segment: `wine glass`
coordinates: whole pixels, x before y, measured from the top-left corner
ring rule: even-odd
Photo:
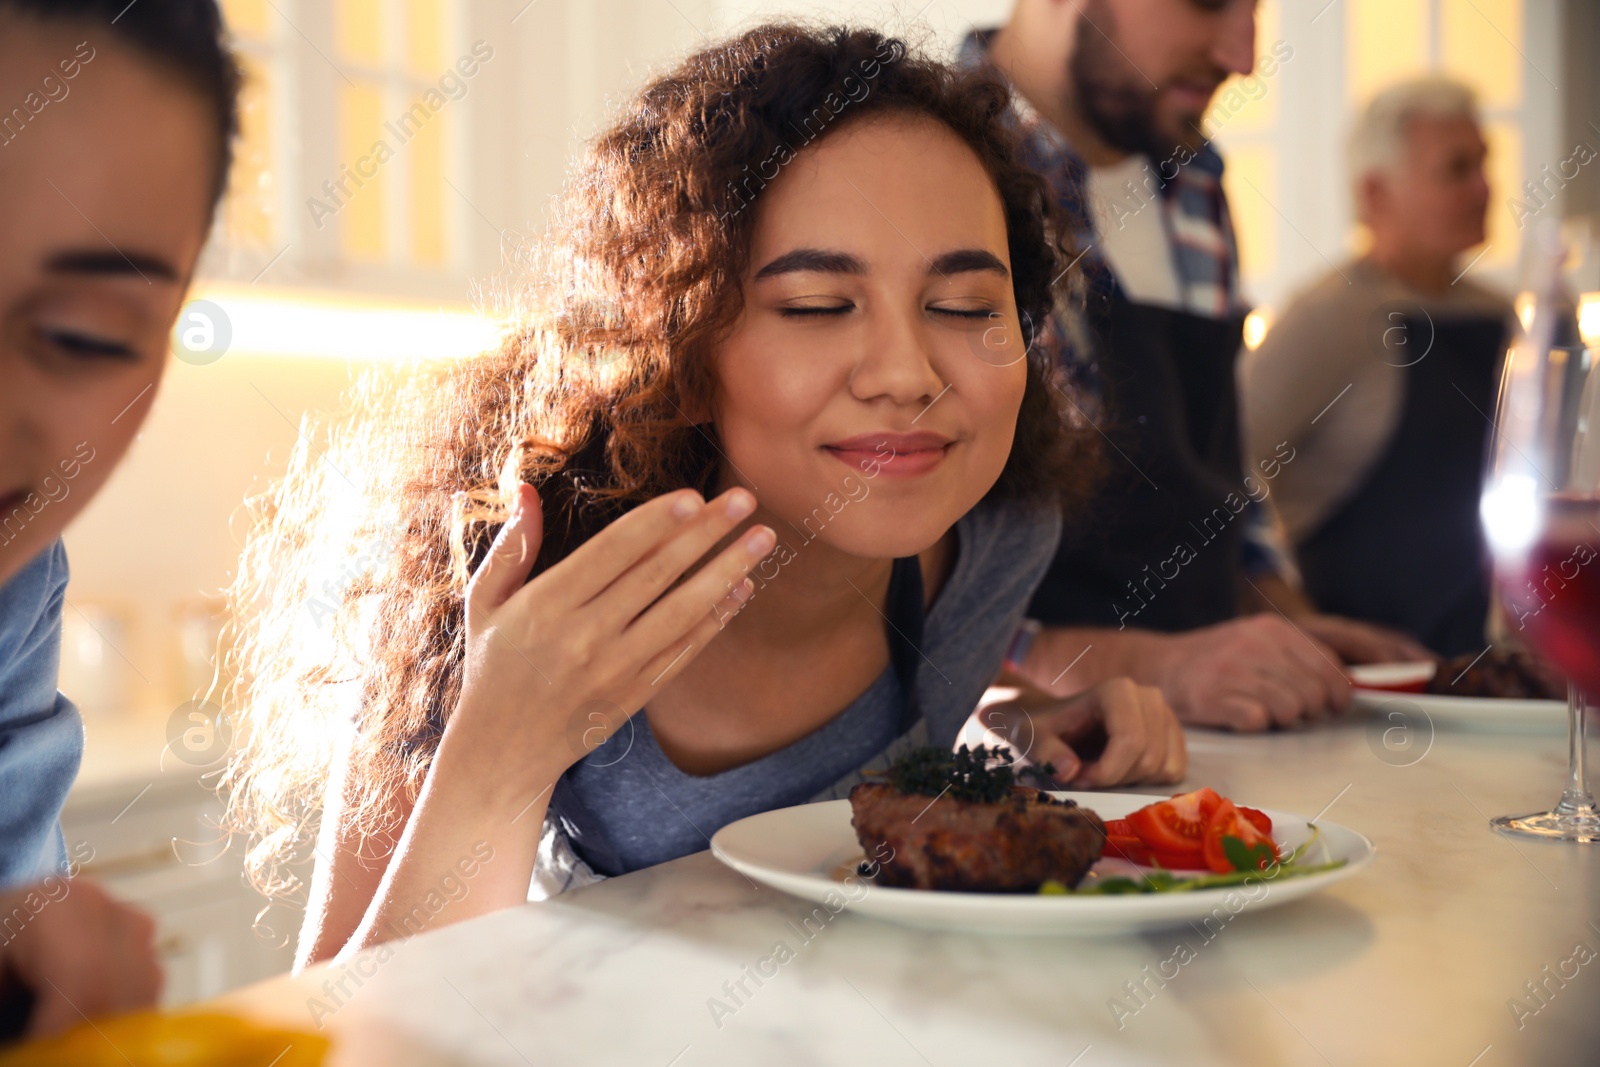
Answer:
[[[1508,630],[1569,679],[1569,775],[1561,800],[1551,811],[1497,818],[1492,823],[1504,833],[1585,843],[1600,842],[1600,812],[1587,783],[1585,743],[1586,693],[1600,696],[1600,365],[1600,350],[1585,349],[1578,335],[1576,309],[1561,277],[1565,248],[1557,226],[1541,226],[1531,233],[1516,303],[1518,323],[1506,359],[1498,401],[1490,468],[1479,509],[1493,562],[1496,585]]]

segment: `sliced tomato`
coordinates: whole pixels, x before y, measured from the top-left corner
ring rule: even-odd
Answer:
[[[1205,832],[1203,846],[1205,865],[1220,874],[1249,868],[1239,867],[1228,856],[1224,841],[1228,838],[1236,838],[1248,850],[1259,853],[1254,868],[1265,870],[1273,861],[1281,858],[1274,840],[1265,833],[1230,800],[1223,800],[1213,813]]]
[[[1207,869],[1204,860],[1203,851],[1185,852],[1171,852],[1151,850],[1152,864],[1158,866],[1177,871],[1199,871]]]
[[[1108,836],[1103,855],[1110,857],[1123,859],[1142,866],[1153,866],[1153,856],[1137,836]]]
[[[1134,832],[1126,819],[1105,820],[1106,833],[1102,856],[1124,859],[1137,864],[1147,866],[1151,865],[1152,858],[1147,848]]]
[[[1272,823],[1270,817],[1261,810],[1241,805],[1237,805],[1241,815],[1263,834],[1270,836],[1272,831]]]
[[[1134,832],[1163,866],[1196,869],[1204,867],[1204,834],[1213,814],[1224,801],[1213,789],[1204,788],[1136,810],[1126,820]]]

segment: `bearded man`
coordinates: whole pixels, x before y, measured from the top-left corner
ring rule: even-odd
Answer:
[[[1074,341],[1064,329],[1048,331],[1079,397],[1097,398],[1082,413],[1105,437],[1109,480],[1092,510],[1064,538],[1007,658],[1010,677],[1063,696],[1120,675],[1160,688],[1181,719],[1193,724],[1257,731],[1321,717],[1344,708],[1351,692],[1341,663],[1426,657],[1424,648],[1396,632],[1314,611],[1259,536],[1272,481],[1293,458],[1292,446],[1247,469],[1242,460],[1235,372],[1246,308],[1239,292],[1237,247],[1222,182],[1223,162],[1204,129],[1214,95],[1230,75],[1248,76],[1259,90],[1294,54],[1282,41],[1257,56],[1254,0],[1019,0],[1006,26],[972,33],[963,46],[963,62],[990,65],[1010,81],[1034,166],[1047,178],[1087,252],[1074,268],[1087,295],[1084,337]]]

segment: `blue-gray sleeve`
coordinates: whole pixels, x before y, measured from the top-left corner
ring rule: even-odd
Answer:
[[[62,611],[68,574],[64,546],[58,541],[0,588],[0,888],[23,884],[66,870],[66,850],[59,819],[68,792],[80,764],[84,742],[82,720],[75,706],[57,691]]]
[[[929,743],[941,746],[952,745],[984,692],[999,674],[1007,647],[1022,620],[1033,593],[1055,553],[1062,521],[1058,508],[1016,504],[980,505],[957,528],[965,537],[958,550],[974,557],[957,563],[962,584],[945,588],[933,606],[924,635],[924,660],[918,664],[918,697],[927,721]]]

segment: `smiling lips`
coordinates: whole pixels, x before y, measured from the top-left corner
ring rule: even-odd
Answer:
[[[930,472],[943,462],[954,442],[949,438],[933,432],[900,433],[892,432],[877,432],[859,435],[824,445],[823,450],[857,470],[884,474],[897,477],[914,477]]]

